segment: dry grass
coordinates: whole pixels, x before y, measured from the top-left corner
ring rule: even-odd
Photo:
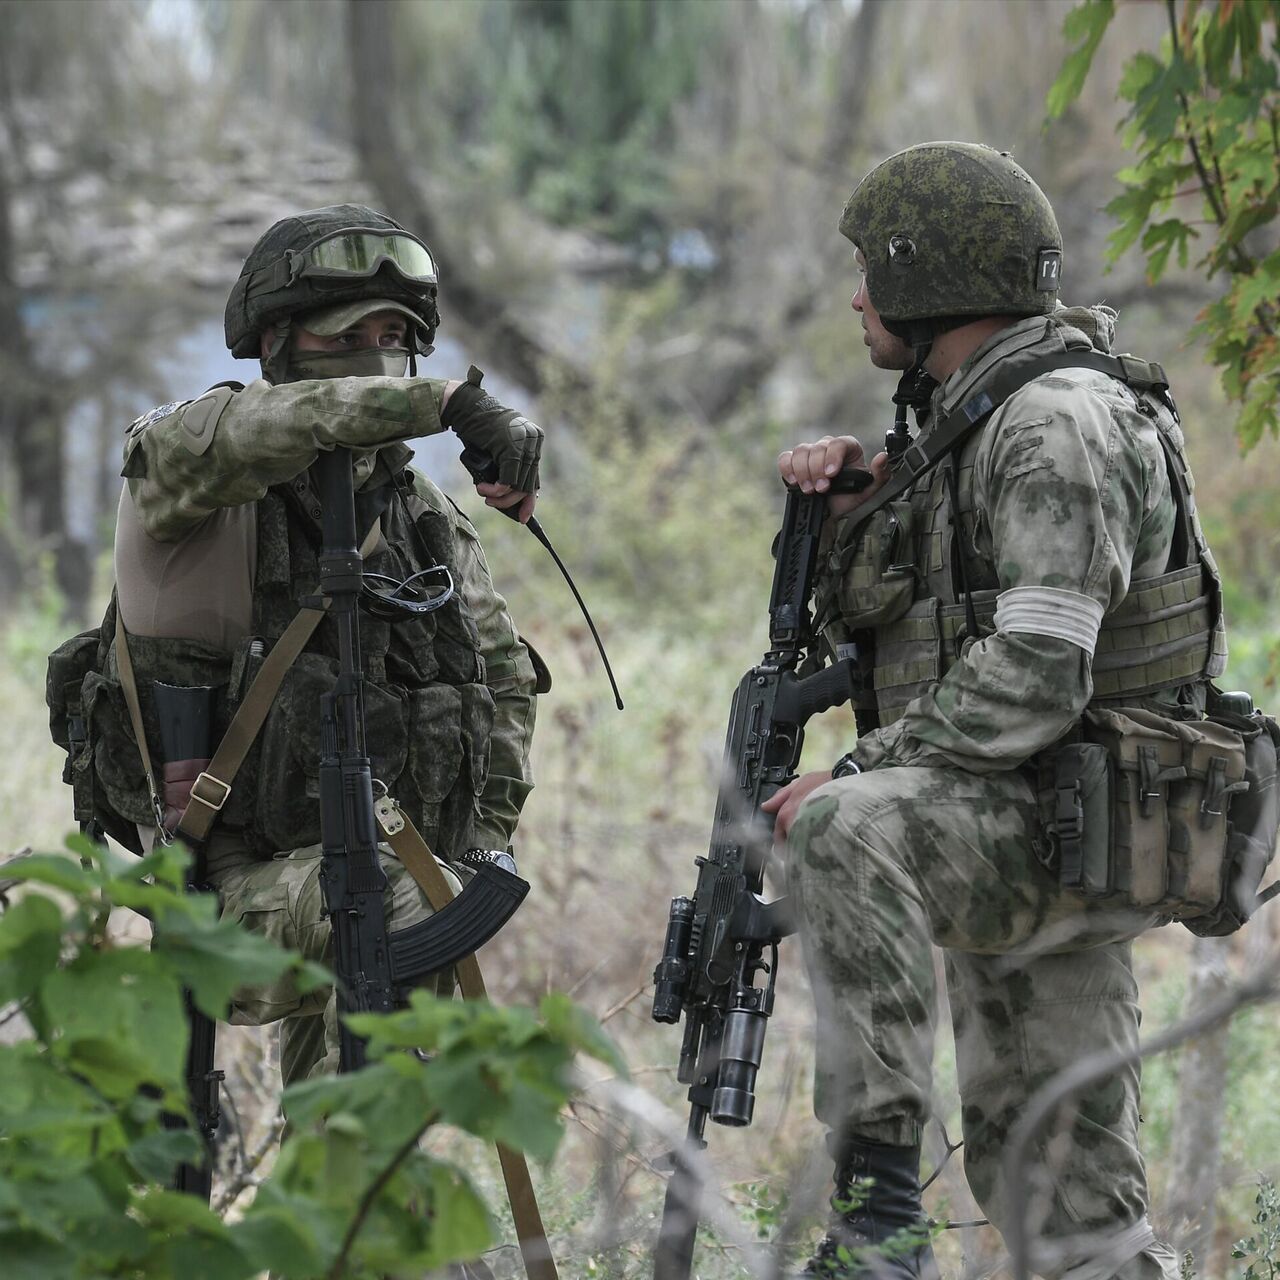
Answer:
[[[542,703],[534,757],[538,783],[522,825],[518,853],[535,890],[514,924],[481,956],[491,991],[499,1001],[531,1001],[550,989],[568,991],[603,1022],[625,1051],[634,1082],[684,1122],[683,1088],[673,1078],[679,1035],[649,1020],[649,982],[665,924],[667,899],[692,889],[695,859],[705,844],[729,698],[743,668],[758,657],[758,626],[743,628],[714,657],[689,634],[612,628],[606,634],[629,707],[623,716],[614,711],[584,631],[517,584],[514,605],[556,672],[556,688]],[[664,1182],[653,1166],[670,1142],[609,1102],[607,1080],[595,1079],[567,1115],[568,1137],[554,1168],[534,1173],[565,1276],[646,1276]],[[778,1199],[821,1150],[821,1135],[810,1111],[811,1009],[798,947],[785,943],[777,1008],[766,1049],[755,1122],[748,1130],[712,1129],[710,1153],[724,1188],[749,1232],[778,1226]],[[9,766],[0,780],[0,844],[56,848],[68,824],[69,795],[59,780],[60,756],[47,737],[41,659],[57,630],[36,617],[0,636],[10,657],[0,672],[0,699],[8,710]],[[238,1030],[222,1032],[220,1057],[234,1100],[217,1196],[224,1207],[247,1193],[269,1163],[276,1120],[272,1035]],[[1245,1061],[1230,1086],[1238,1100],[1229,1114],[1229,1176],[1240,1184],[1224,1194],[1220,1248],[1244,1228],[1252,1197],[1247,1185],[1254,1168],[1273,1162],[1280,1136],[1275,1122],[1255,1114],[1277,1081],[1280,1038],[1273,1014],[1264,1010],[1240,1035]],[[1138,944],[1148,1032],[1177,1016],[1185,974],[1187,935],[1167,929]],[[944,1274],[977,1277],[998,1270],[1003,1252],[993,1231],[981,1228],[948,1232],[939,1245]],[[1171,1063],[1148,1071],[1147,1116],[1157,1208],[1177,1081]],[[928,1195],[934,1214],[966,1219],[977,1217],[956,1157]],[[734,1245],[708,1230],[700,1249],[696,1275],[711,1280],[744,1274]],[[950,1037],[939,1037],[938,1107],[953,1138],[958,1128]],[[493,1161],[476,1147],[453,1142],[448,1149],[471,1169],[495,1205],[502,1199]],[[809,742],[809,761],[829,762],[850,731],[832,715]],[[499,1274],[520,1274],[513,1250],[504,1247],[490,1259]],[[742,595],[767,592],[767,583],[745,583]],[[941,1154],[941,1134],[930,1131],[931,1152]],[[1223,1274],[1220,1262],[1201,1274]]]

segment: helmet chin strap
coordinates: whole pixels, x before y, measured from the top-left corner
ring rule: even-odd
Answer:
[[[264,378],[273,385],[280,385],[287,380],[289,357],[288,347],[291,328],[291,321],[289,316],[274,322],[272,327],[273,335],[272,344],[266,356],[260,361]]]

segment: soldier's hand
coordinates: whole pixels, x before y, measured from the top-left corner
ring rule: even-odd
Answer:
[[[456,433],[465,447],[464,454],[483,457],[490,465],[487,473],[481,474],[472,466],[477,488],[488,504],[504,509],[529,499],[538,490],[539,464],[544,434],[541,428],[517,411],[504,406],[481,388],[478,382],[468,381],[449,388],[441,413],[441,422]],[[495,491],[485,493],[481,484],[492,486]]]
[[[508,485],[494,482],[480,482],[475,485],[477,494],[485,500],[486,505],[505,512],[515,518],[521,523],[526,523],[533,514],[537,498],[536,494],[515,489]]]
[[[829,509],[832,515],[841,516],[859,506],[887,482],[890,473],[888,453],[880,452],[867,464],[863,447],[855,437],[846,435],[832,437],[827,435],[812,443],[802,443],[780,454],[778,460],[779,473],[785,484],[798,487],[805,493],[824,493],[830,488],[832,477],[846,468],[863,467],[872,473],[875,481],[860,493],[831,495]]]
[[[780,844],[785,842],[801,806],[812,791],[832,780],[832,771],[815,771],[798,777],[775,793],[773,797],[761,805],[762,812],[776,815],[774,834],[775,843]]]

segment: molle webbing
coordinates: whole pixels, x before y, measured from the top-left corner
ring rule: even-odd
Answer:
[[[955,663],[970,632],[964,600],[954,592],[951,558],[959,553],[949,532],[954,515],[947,506],[941,469],[935,471],[928,489],[910,492],[910,502],[900,498],[929,470],[962,445],[1010,395],[1031,380],[1060,369],[1087,368],[1121,379],[1140,393],[1162,394],[1168,386],[1162,367],[1132,358],[1079,350],[1061,352],[997,376],[989,386],[938,423],[920,445],[909,475],[897,475],[873,500],[878,508],[899,497],[898,508],[915,507],[914,549],[920,588],[931,594],[918,600],[897,620],[876,626],[874,684],[882,724],[891,723]],[[1092,665],[1095,702],[1127,701],[1220,674],[1225,662],[1226,647],[1216,573],[1196,517],[1189,473],[1179,442],[1157,422],[1176,510],[1172,563],[1182,566],[1159,576],[1133,581],[1124,600],[1103,620]],[[998,590],[973,590],[970,599],[980,635],[992,634]],[[855,561],[844,581],[846,601],[861,585],[867,592],[875,577],[872,571],[866,583],[858,582],[859,561]],[[972,539],[972,512],[963,512],[966,545]],[[873,513],[870,502],[859,509],[859,521]],[[991,581],[984,574],[978,580],[984,588]],[[972,465],[967,456],[960,465],[964,471]]]
[[[1203,570],[1198,564],[1156,577],[1135,581],[1125,599],[1102,623],[1093,662],[1094,702],[1132,699],[1199,680],[1206,674],[1206,652],[1219,653],[1213,621],[1214,609],[1211,595],[1203,589]],[[968,630],[963,606],[929,599],[916,603],[902,619],[877,630],[874,682],[883,724],[898,718],[908,703],[945,674],[955,662]],[[977,591],[971,597],[982,634],[993,632],[997,591]]]
[[[1092,665],[1095,700],[1139,696],[1195,681],[1206,675],[1206,651],[1217,653],[1213,595],[1205,590],[1201,566],[1197,564],[1164,575],[1135,582],[1121,604],[1103,620]]]

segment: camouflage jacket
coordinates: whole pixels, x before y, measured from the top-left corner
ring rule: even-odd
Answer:
[[[356,450],[357,520],[366,523],[378,512],[383,535],[368,558],[370,570],[400,577],[437,563],[448,566],[457,586],[454,602],[433,614],[396,624],[362,618],[361,643],[369,690],[365,708],[375,765],[431,841],[438,832],[448,857],[460,839],[482,847],[506,848],[532,784],[528,762],[538,678],[530,655],[492,584],[474,527],[436,486],[407,468],[410,453],[402,441],[438,431],[442,380],[364,377],[218,389],[189,404],[166,406],[133,424],[126,445],[117,557],[120,603],[141,685],[148,658],[166,670],[175,662],[171,643],[179,643],[187,666],[212,663],[206,682],[229,681],[230,699],[249,678],[255,639],[271,644],[314,586],[320,516],[308,470],[320,447],[342,444]],[[311,685],[323,682],[333,659],[323,623],[286,681],[246,768],[252,782],[227,809],[227,824],[244,826],[261,852],[308,842],[313,832],[299,813],[264,820],[262,804],[246,790],[280,790],[296,765],[298,788],[315,796],[314,761],[298,738],[312,739]],[[199,585],[220,616],[209,620],[188,609],[178,622],[158,629],[151,614],[169,586],[181,591],[184,576],[199,579],[208,559],[201,542],[211,538],[235,545],[244,582]],[[265,760],[278,738],[293,742],[276,767]]]
[[[1225,657],[1215,570],[1189,498],[1189,473],[1181,488],[1170,479],[1162,430],[1181,470],[1185,467],[1176,417],[1165,409],[1160,423],[1127,385],[1104,373],[1071,367],[1036,377],[1011,395],[957,453],[954,520],[947,462],[859,528],[852,516],[836,522],[820,589],[834,601],[827,637],[838,650],[864,628],[874,629],[876,693],[882,727],[860,737],[853,756],[866,768],[906,765],[956,767],[980,774],[1018,767],[1070,730],[1089,703],[1136,686],[1133,667],[1150,660],[1158,640],[1148,624],[1174,588],[1187,592],[1184,632],[1167,647],[1191,649],[1189,687],[1220,671]],[[1019,322],[995,334],[935,391],[929,421],[936,421],[983,390],[998,373],[1068,349],[1109,351],[1115,314],[1104,308],[1061,310]],[[1014,588],[1036,588],[1020,598],[1048,599],[1083,635],[1077,640],[1032,626],[1004,627],[999,609]],[[1141,672],[1145,694],[1165,699],[1186,697],[1174,663]],[[1183,507],[1192,534],[1194,567],[1171,575],[1171,556]],[[1110,632],[1142,608],[1129,655],[1104,653]],[[964,589],[981,614],[978,636],[969,635]]]

